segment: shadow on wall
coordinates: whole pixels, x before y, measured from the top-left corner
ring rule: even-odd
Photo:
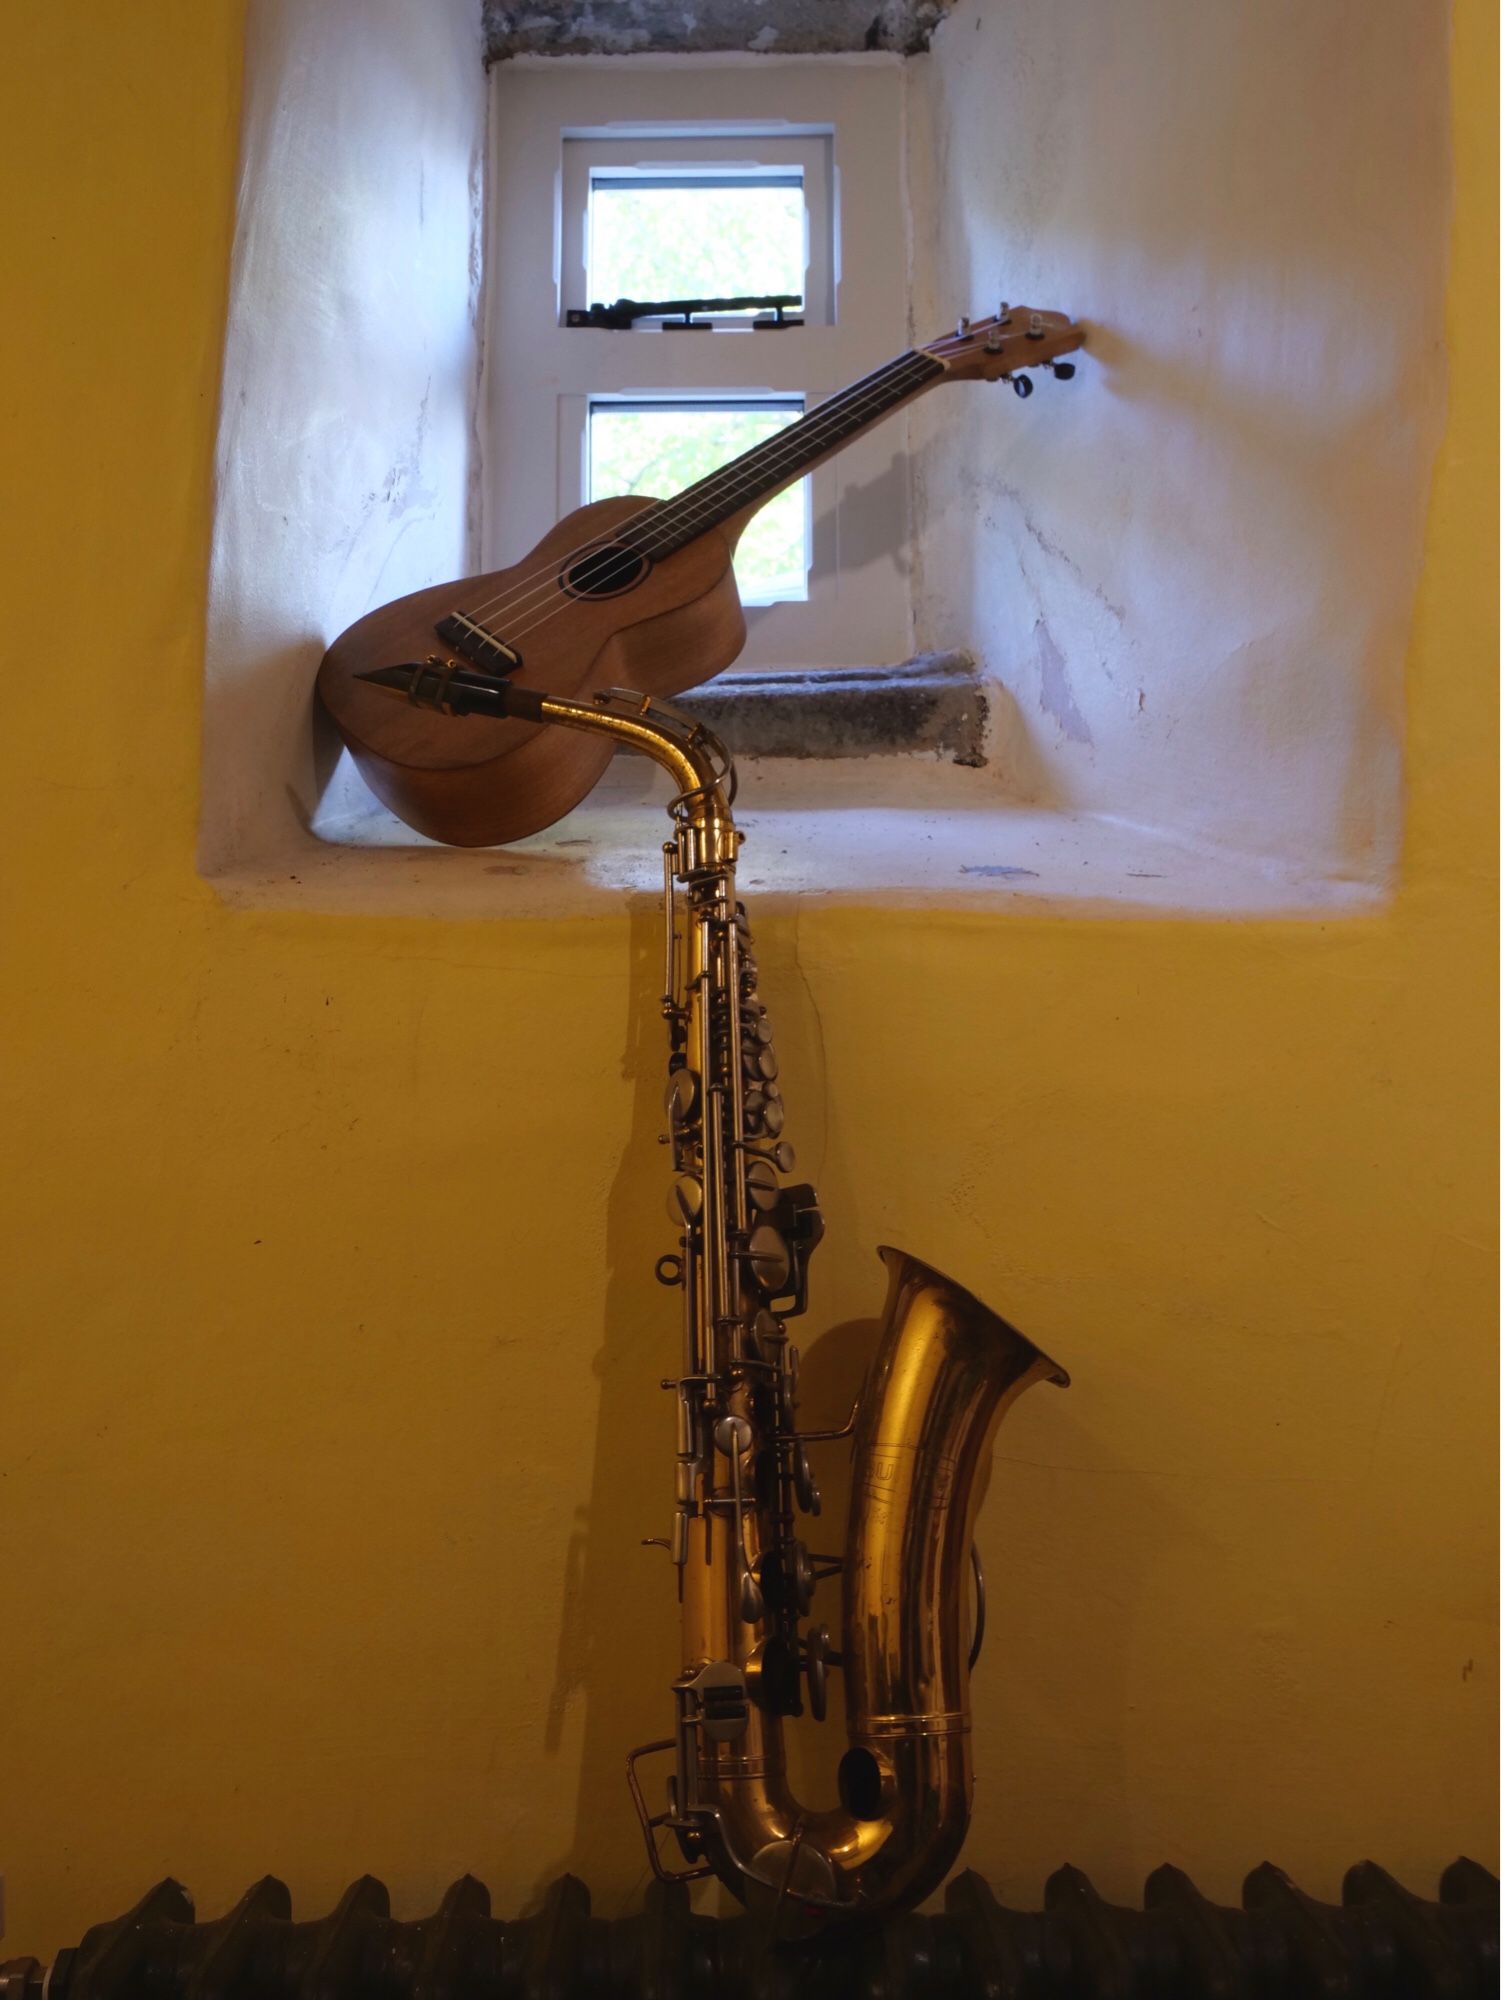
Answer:
[[[541,1860],[534,1875],[537,1896],[562,1871],[579,1873],[600,1892],[596,1914],[617,1915],[635,1901],[635,1887],[610,1908],[608,1885],[618,1880],[623,1831],[633,1815],[624,1775],[626,1751],[671,1727],[670,1687],[680,1667],[672,1568],[664,1550],[641,1547],[642,1538],[670,1530],[674,1442],[671,1400],[658,1385],[677,1365],[677,1295],[654,1284],[650,1266],[670,1239],[665,1210],[667,1175],[651,1171],[669,1157],[659,1144],[666,1045],[660,1008],[661,908],[658,899],[642,895],[630,899],[629,961],[621,1073],[633,1092],[631,1124],[608,1201],[606,1232],[607,1287],[603,1335],[594,1366],[599,1394],[593,1475],[570,1540],[564,1602],[545,1743],[546,1757],[562,1772],[572,1760],[565,1738],[571,1708],[582,1702],[574,1834],[566,1851]]]
[[[1431,467],[1443,416],[1442,289],[1448,218],[1446,19],[1422,0],[1398,0],[1375,15],[1345,0],[1310,15],[1285,1],[1194,10],[1163,0],[1057,9],[1034,0],[1001,10],[967,0],[912,70],[912,184],[919,320],[991,308],[994,293],[1075,313],[1091,334],[1078,381],[1059,395],[926,398],[913,415],[920,645],[968,643],[1015,693],[1062,794],[1083,806],[1333,873],[1381,880],[1395,862],[1399,816],[1400,691]]]

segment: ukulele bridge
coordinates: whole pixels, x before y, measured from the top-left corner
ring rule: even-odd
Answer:
[[[487,628],[465,614],[455,612],[444,617],[435,627],[435,632],[472,665],[492,674],[508,675],[518,670],[523,663],[521,655]]]

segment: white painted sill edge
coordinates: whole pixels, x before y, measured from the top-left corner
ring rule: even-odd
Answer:
[[[736,815],[747,836],[740,868],[740,887],[760,906],[818,898],[843,906],[1129,917],[1317,917],[1371,910],[1386,900],[1383,886],[1308,873],[1104,815],[1060,812],[1007,800],[995,767],[973,771],[930,756],[778,761],[741,765]],[[276,849],[206,877],[229,906],[462,920],[571,918],[620,912],[624,897],[660,891],[662,843],[669,829],[666,779],[644,760],[619,756],[591,798],[548,831],[511,846],[476,850],[449,849],[416,836],[375,801],[344,756],[308,826],[289,821]]]

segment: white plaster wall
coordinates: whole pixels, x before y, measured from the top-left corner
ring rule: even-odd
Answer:
[[[1441,298],[1448,211],[1447,8],[1437,0],[1212,0],[961,0],[928,55],[908,65],[917,333],[1006,298],[1069,310],[1091,328],[1080,379],[1019,402],[1004,390],[956,386],[923,400],[912,419],[918,645],[972,645],[1015,697],[998,751],[1012,794],[1055,807],[1109,814],[1333,875],[1380,881],[1395,861],[1400,819],[1400,680],[1417,572],[1421,522],[1444,403]]]
[[[315,747],[311,684],[326,641],[372,606],[473,566],[480,267],[486,97],[477,0],[253,0],[249,14],[236,240],[222,393],[208,630],[200,864],[210,877],[303,852],[331,746]]]

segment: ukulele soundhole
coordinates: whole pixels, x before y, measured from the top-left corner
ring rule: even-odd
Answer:
[[[565,568],[561,579],[562,587],[572,596],[589,599],[602,599],[621,595],[640,584],[651,566],[648,558],[638,551],[622,544],[608,544],[591,550]]]

